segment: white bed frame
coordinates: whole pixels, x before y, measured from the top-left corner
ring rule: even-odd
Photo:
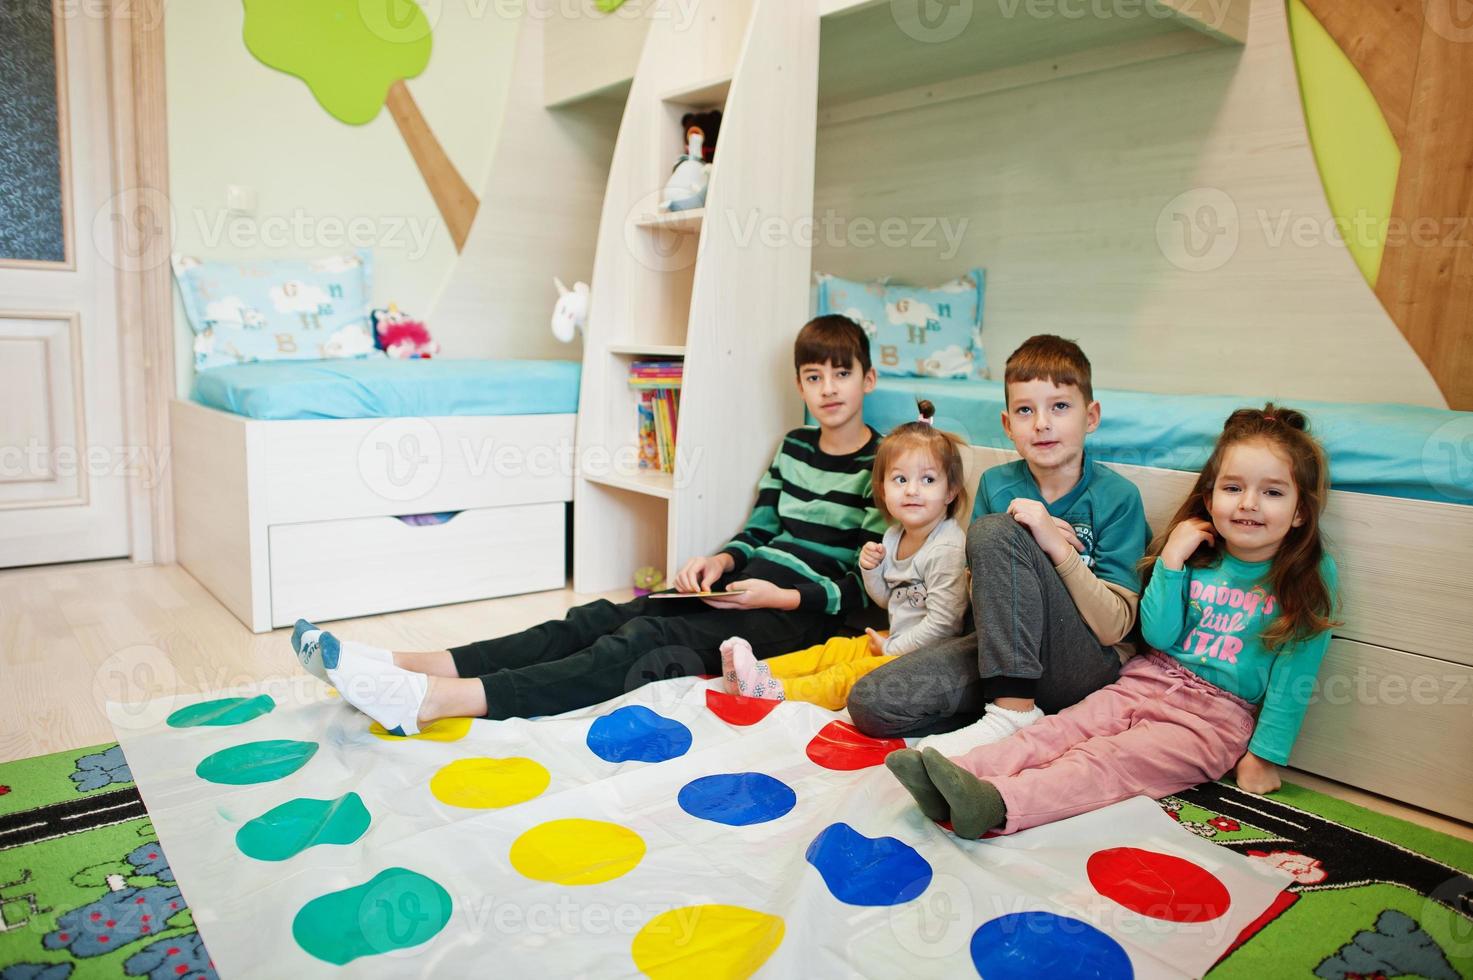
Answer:
[[[434,605],[561,588],[566,584],[567,505],[572,499],[575,414],[285,421],[254,420],[177,399],[171,406],[178,561],[254,633],[290,625],[299,617],[324,621]],[[460,511],[445,525],[413,526],[396,519],[398,515]]]
[[[1322,525],[1325,541],[1339,568],[1343,624],[1336,629],[1290,763],[1294,767],[1467,821],[1473,821],[1473,624],[1468,598],[1473,564],[1473,507],[1332,490]],[[1107,464],[1139,487],[1153,532],[1163,529],[1192,485],[1195,473],[1119,464]],[[975,487],[984,469],[1019,458],[1015,452],[973,446],[968,453],[965,486]]]

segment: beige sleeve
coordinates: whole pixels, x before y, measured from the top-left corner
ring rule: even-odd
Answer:
[[[1082,617],[1103,645],[1116,646],[1123,641],[1135,623],[1139,601],[1139,594],[1098,578],[1083,562],[1077,552],[1071,549],[1063,562],[1056,569]]]

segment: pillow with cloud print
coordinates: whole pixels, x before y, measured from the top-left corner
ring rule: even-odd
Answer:
[[[196,370],[256,361],[343,358],[377,355],[369,320],[371,301],[371,253],[362,249],[355,253],[314,259],[210,261],[175,254],[172,264],[185,311],[193,333]]]
[[[820,274],[818,284],[817,308],[820,314],[840,313],[858,322],[869,335],[873,360],[880,375],[914,377],[963,378],[988,378],[988,374],[981,334],[985,281],[984,270],[974,269],[956,280],[931,288],[906,286],[885,280],[863,283]]]

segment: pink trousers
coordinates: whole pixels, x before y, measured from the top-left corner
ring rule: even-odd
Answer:
[[[1255,724],[1252,705],[1198,676],[1162,653],[1152,651],[1132,658],[1122,669],[1118,680],[1059,713],[1044,718],[1000,742],[975,748],[952,761],[998,788],[1008,811],[1003,833],[1010,833],[1093,810],[1139,795],[1160,798],[1226,774],[1245,753]]]

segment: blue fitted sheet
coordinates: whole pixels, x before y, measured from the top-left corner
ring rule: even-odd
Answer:
[[[580,366],[577,362],[554,360],[406,360],[378,357],[366,359],[260,362],[210,369],[196,375],[191,398],[202,405],[248,417],[265,420],[556,414],[573,414],[578,409]]]
[[[1324,403],[1290,400],[1283,402],[1304,412],[1329,455],[1333,489],[1473,505],[1473,413],[1405,405]],[[1101,426],[1086,439],[1090,451],[1098,460],[1190,471],[1201,469],[1227,416],[1238,407],[1263,404],[1263,399],[1210,395],[1176,395],[1095,389],[1102,408]],[[883,433],[899,423],[916,419],[916,397],[924,397],[936,403],[936,425],[959,434],[972,445],[1012,449],[1001,427],[1003,384],[996,381],[885,377],[866,399],[865,420]]]

